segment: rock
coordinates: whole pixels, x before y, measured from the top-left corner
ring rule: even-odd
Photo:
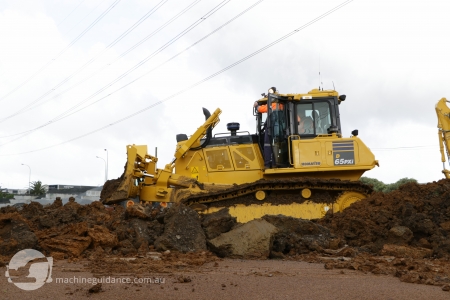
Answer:
[[[428,241],[427,239],[423,238],[421,238],[418,242],[419,246],[425,248],[432,248],[432,246]]]
[[[445,222],[441,223],[440,222],[440,226],[445,230],[450,233],[450,221]]]
[[[96,226],[95,224],[93,228],[89,228],[87,232],[88,236],[92,238],[93,246],[95,247],[99,246],[106,247],[110,247],[112,248],[118,245],[119,241],[118,240],[117,235],[110,233],[110,232],[106,227],[97,225]]]
[[[420,283],[421,281],[420,276],[417,272],[413,271],[410,271],[400,277],[400,279],[402,282],[413,283]]]
[[[402,226],[395,226],[390,229],[388,235],[388,243],[402,245],[406,245],[411,241],[413,237],[413,233],[412,232],[408,227]]]
[[[142,219],[147,219],[151,218],[151,208],[147,206],[148,207],[145,207],[141,205],[134,205],[126,208],[126,216],[127,218],[131,218],[136,217]]]
[[[145,242],[152,246],[156,239],[162,232],[162,226],[156,221],[150,222],[140,219],[132,219],[129,224],[129,228],[131,227],[133,230],[133,244],[136,249],[140,247],[141,244]]]
[[[206,250],[206,238],[200,222],[200,218],[197,212],[190,208],[181,204],[173,205],[166,214],[164,218],[164,231],[162,235],[156,239],[154,246],[158,251],[173,250],[184,252],[189,252],[202,250]]]
[[[450,285],[446,284],[448,285],[444,285],[442,288],[443,291],[450,291]]]
[[[102,283],[97,283],[97,284],[93,286],[90,289],[89,287],[89,291],[88,289],[89,293],[97,293],[101,291],[102,290],[101,286],[102,288]]]
[[[119,249],[118,249],[123,255],[136,254],[137,252],[136,248],[133,245],[130,240],[126,239],[119,242]]]
[[[208,214],[203,217],[202,224],[206,237],[209,240],[214,238],[218,236],[223,233],[230,231],[237,223],[236,218],[231,216],[228,208],[224,208],[217,212],[210,214]]]
[[[404,258],[408,257],[410,258],[419,259],[429,257],[433,254],[433,250],[424,248],[416,247],[416,248],[404,246],[395,245],[389,244],[385,244],[382,249],[380,254],[382,255],[393,256],[400,258]]]
[[[146,255],[147,258],[151,258],[153,260],[161,260],[161,256],[162,254],[158,252],[147,252]]]
[[[11,214],[0,215],[0,255],[12,255],[21,250],[30,248],[34,248],[37,246],[38,240],[37,236],[33,233],[23,218],[22,218],[16,213]]]
[[[177,279],[179,283],[188,283],[192,281],[192,279],[188,276],[186,276],[180,275]]]
[[[270,251],[270,253],[269,258],[274,259],[284,259],[285,257],[285,255],[283,253],[274,251]]]
[[[214,239],[208,241],[208,244],[212,252],[216,253],[219,257],[246,258],[251,258],[268,257],[272,246],[274,234],[278,231],[276,227],[263,219],[255,219],[226,233],[224,233]]]

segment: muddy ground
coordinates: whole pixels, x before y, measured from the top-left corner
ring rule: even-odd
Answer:
[[[105,282],[99,287],[90,283],[74,282],[70,283],[56,283],[56,279],[91,278],[105,279],[102,274],[92,273],[87,261],[68,262],[64,260],[55,262],[53,268],[53,282],[33,291],[24,291],[9,283],[5,277],[0,276],[0,299],[5,300],[28,299],[121,299],[232,299],[238,300],[243,299],[322,299],[338,300],[357,299],[435,299],[449,299],[449,293],[444,291],[438,286],[403,283],[388,275],[365,274],[359,271],[338,269],[330,270],[324,269],[323,265],[298,261],[274,259],[266,260],[217,259],[200,265],[187,265],[173,260],[171,269],[159,273],[152,268],[152,261],[147,262],[148,273],[118,272],[106,274],[114,278],[128,278],[130,282],[118,284]],[[146,258],[136,258],[134,263],[145,262]],[[6,268],[0,266],[0,273],[4,273]],[[142,281],[149,278],[155,280],[151,282]]]
[[[310,221],[280,216],[270,216],[245,224],[239,224],[224,210],[208,216],[200,216],[193,210],[182,205],[176,205],[166,210],[155,209],[149,206],[143,208],[133,207],[126,209],[120,206],[108,208],[98,202],[83,206],[71,201],[64,205],[58,200],[46,207],[34,202],[18,210],[12,207],[0,208],[0,266],[5,265],[16,252],[22,249],[33,248],[56,260],[87,261],[89,270],[95,274],[103,274],[116,272],[136,274],[154,272],[170,272],[182,266],[200,266],[225,257],[238,258],[293,260],[322,263],[327,270],[352,270],[367,273],[392,275],[405,282],[442,286],[445,291],[450,282],[450,181],[442,180],[424,185],[410,183],[389,194],[376,193],[365,200],[354,204],[343,212],[334,214],[328,213],[324,219]],[[243,233],[250,233],[243,239]]]

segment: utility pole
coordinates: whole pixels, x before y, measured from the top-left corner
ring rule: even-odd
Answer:
[[[29,169],[29,184],[28,193],[31,194],[30,186],[31,180],[31,167],[28,165],[22,163],[22,165],[24,165],[28,167]]]
[[[108,150],[106,149],[103,150],[106,151],[107,156],[106,165],[106,179],[105,183],[108,179],[108,173],[109,165]]]
[[[107,180],[107,165],[105,159],[101,158],[103,157],[96,156],[96,158],[102,159],[104,161],[105,167],[105,183]]]

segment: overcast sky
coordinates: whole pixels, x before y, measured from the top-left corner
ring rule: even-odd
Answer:
[[[212,111],[219,107],[223,112],[214,133],[226,132],[226,123],[239,121],[242,130],[256,132],[251,104],[273,85],[282,93],[304,93],[319,86],[348,95],[340,107],[343,133],[347,138],[353,129],[359,129],[359,136],[372,150],[381,165],[364,175],[390,183],[404,177],[414,178],[424,183],[443,178],[434,107],[439,98],[450,97],[448,34],[450,30],[450,1],[442,0],[355,0],[269,48],[214,77],[203,80],[294,31],[344,2],[333,0],[263,0],[202,0],[121,0],[77,0],[53,1],[0,1],[0,187],[26,188],[31,167],[31,181],[39,180],[46,184],[102,185],[105,177],[105,161],[108,153],[109,179],[120,177],[126,160],[126,144],[147,144],[151,155],[158,146],[159,168],[172,159],[178,133],[192,134],[203,121],[202,106]]]

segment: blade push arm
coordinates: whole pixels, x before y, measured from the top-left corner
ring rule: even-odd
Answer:
[[[213,128],[219,123],[219,116],[222,112],[218,107],[214,112],[196,131],[189,139],[178,147],[177,148],[174,155],[175,159],[178,159],[185,155],[186,152],[192,147],[199,144],[200,140],[207,134],[208,129]]]

